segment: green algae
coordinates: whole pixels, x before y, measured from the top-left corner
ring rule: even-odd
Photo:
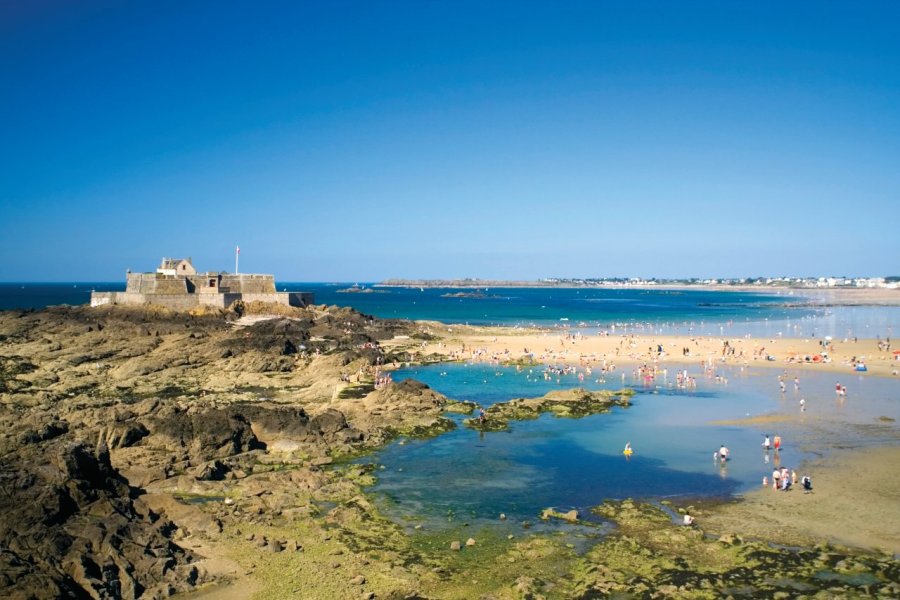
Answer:
[[[590,415],[608,412],[614,407],[629,407],[634,391],[629,388],[613,391],[607,390],[591,391],[580,388],[551,392],[542,397],[526,399],[518,399],[492,405],[485,410],[484,419],[474,418],[465,420],[464,424],[469,428],[485,431],[503,431],[508,429],[511,421],[533,420],[548,412],[559,418],[580,418]]]
[[[259,599],[286,597],[309,598],[339,597],[356,598],[372,592],[376,598],[427,598],[440,599],[493,598],[500,599],[543,598],[547,600],[602,598],[792,598],[802,595],[811,598],[895,597],[900,590],[900,563],[892,558],[827,546],[807,548],[780,548],[761,541],[746,541],[734,535],[711,538],[700,528],[674,524],[670,514],[658,506],[632,501],[608,502],[594,508],[592,513],[615,525],[613,531],[599,537],[580,555],[565,535],[516,531],[501,523],[474,528],[462,522],[432,532],[427,526],[408,534],[404,525],[386,518],[362,488],[373,483],[374,465],[346,465],[330,471],[331,483],[315,494],[323,511],[304,518],[275,518],[271,524],[241,524],[240,534],[230,524],[226,543],[230,555],[246,567],[260,584]],[[294,540],[303,550],[274,552],[258,545],[261,535],[270,540]],[[452,542],[458,542],[458,550],[451,549]]]

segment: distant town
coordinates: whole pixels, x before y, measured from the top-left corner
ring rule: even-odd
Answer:
[[[614,287],[631,286],[635,287],[658,286],[680,287],[697,286],[721,286],[799,289],[826,289],[830,288],[857,289],[861,288],[900,289],[900,275],[886,277],[760,277],[738,278],[692,278],[684,279],[650,278],[550,278],[519,281],[476,279],[472,278],[440,280],[433,279],[425,280],[389,279],[375,285],[383,287],[480,288],[501,287]]]

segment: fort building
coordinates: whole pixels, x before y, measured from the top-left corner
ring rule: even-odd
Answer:
[[[276,292],[274,275],[212,272],[198,273],[190,258],[183,259],[163,258],[158,269],[151,273],[133,273],[129,271],[126,276],[126,290],[122,292],[91,292],[91,307],[110,304],[127,305],[158,305],[177,310],[188,310],[201,305],[226,308],[236,301],[251,302],[255,301],[301,307],[314,303],[313,295],[308,292]]]

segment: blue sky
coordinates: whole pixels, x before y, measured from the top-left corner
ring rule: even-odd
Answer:
[[[729,277],[783,275],[899,275],[900,239],[900,2],[264,2],[37,2],[0,4],[0,280],[121,280],[125,270],[153,270],[161,256],[191,256],[202,270],[232,270],[235,244],[241,246],[241,271],[274,273],[280,281],[372,281],[390,277]]]

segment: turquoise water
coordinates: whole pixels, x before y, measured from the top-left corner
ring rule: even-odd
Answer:
[[[694,366],[669,364],[669,376],[648,387],[635,382],[628,370],[624,383],[637,391],[631,407],[580,419],[561,419],[548,414],[535,421],[513,422],[509,432],[482,433],[462,427],[431,440],[403,440],[362,461],[382,464],[374,491],[384,499],[384,509],[398,520],[423,519],[431,524],[492,521],[503,512],[514,522],[531,521],[546,507],[583,512],[607,499],[638,498],[653,500],[669,498],[724,497],[760,486],[762,477],[770,475],[776,456],[762,452],[763,435],[779,433],[786,446],[778,456],[779,464],[797,469],[811,455],[803,449],[810,435],[828,434],[832,416],[864,425],[883,415],[900,420],[897,380],[849,377],[843,381],[850,391],[842,404],[833,394],[834,376],[801,373],[801,391],[794,393],[792,370],[788,394],[780,395],[776,369],[743,370],[732,368],[718,370],[721,379],[705,379]],[[520,370],[481,364],[446,364],[400,370],[394,376],[395,382],[410,376],[453,398],[489,404],[514,398],[540,396],[552,389],[576,387],[580,384],[575,374],[545,382],[539,368]],[[808,402],[805,416],[818,421],[814,431],[801,421],[772,431],[761,426],[716,426],[710,422],[772,413],[798,411],[801,395]],[[699,379],[695,391],[674,388],[674,371],[685,368]],[[620,389],[623,385],[620,372],[598,384],[595,376],[582,384],[592,389]],[[859,433],[842,432],[844,442],[859,445],[870,443],[863,428]],[[713,462],[713,452],[727,444],[732,457],[725,467]],[[629,440],[636,453],[627,461],[621,451]]]

